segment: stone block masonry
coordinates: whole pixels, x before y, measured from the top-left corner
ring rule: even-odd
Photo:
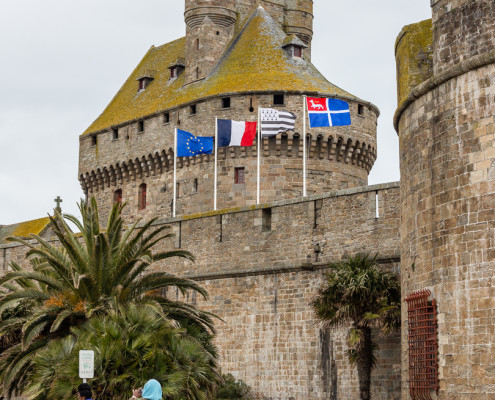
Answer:
[[[399,272],[399,188],[397,183],[354,188],[301,198],[271,202],[266,204],[190,215],[157,221],[157,225],[168,224],[177,236],[161,246],[160,250],[180,247],[191,251],[196,257],[196,263],[180,260],[172,260],[155,268],[200,281],[209,293],[208,301],[192,296],[188,300],[218,315],[224,322],[217,322],[217,342],[222,370],[242,379],[252,387],[256,399],[273,400],[305,400],[358,399],[357,370],[346,361],[345,329],[323,329],[315,320],[309,304],[324,281],[328,263],[359,252],[374,253],[379,252],[383,268]],[[379,367],[374,371],[372,386],[374,400],[396,400],[400,398],[400,357],[399,335],[391,338],[379,338],[381,347]],[[0,247],[12,259],[21,260],[25,251],[23,247],[9,244]],[[175,298],[177,293],[166,294]],[[379,219],[375,210],[379,206]]]
[[[399,133],[401,157],[401,263],[402,289],[404,297],[419,289],[429,289],[438,306],[438,368],[439,390],[437,399],[460,400],[495,399],[495,349],[493,337],[494,325],[495,225],[495,10],[493,0],[433,0],[433,76],[413,89],[405,102],[400,104],[395,120]],[[408,339],[407,316],[403,309],[402,358],[403,399],[410,399],[408,376],[409,362],[407,348]]]

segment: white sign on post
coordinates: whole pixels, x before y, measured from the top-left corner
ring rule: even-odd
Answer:
[[[94,351],[90,350],[79,350],[79,377],[85,380],[94,378]]]

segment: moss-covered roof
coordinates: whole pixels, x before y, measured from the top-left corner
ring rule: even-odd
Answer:
[[[5,243],[7,237],[17,236],[18,237],[27,237],[31,234],[41,235],[47,230],[50,224],[50,220],[49,217],[42,218],[10,225],[0,226],[0,243]]]
[[[185,37],[158,47],[151,47],[142,60],[104,111],[83,134],[93,133],[104,130],[116,125],[184,105],[210,96],[251,92],[271,92],[276,91],[299,92],[317,92],[324,95],[352,98],[355,97],[326,80],[308,60],[289,57],[282,47],[287,35],[282,29],[263,8],[259,7],[248,20],[212,71],[204,80],[184,86],[184,73],[174,80],[170,80],[169,66],[185,56]],[[152,70],[154,79],[144,91],[137,92],[136,79]]]

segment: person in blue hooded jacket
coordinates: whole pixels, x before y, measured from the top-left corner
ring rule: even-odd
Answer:
[[[160,383],[154,379],[150,379],[145,385],[142,389],[133,390],[133,395],[130,400],[144,399],[147,400],[162,400],[162,389]]]

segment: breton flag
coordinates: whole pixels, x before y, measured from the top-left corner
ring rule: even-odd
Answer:
[[[296,117],[295,113],[284,111],[280,111],[276,109],[266,108],[261,108],[261,135],[264,137],[268,137],[277,135],[279,133],[294,129]]]
[[[218,133],[217,134],[217,147],[234,146],[252,146],[256,135],[257,122],[248,122],[218,119],[217,124]]]
[[[307,101],[309,120],[311,128],[318,127],[327,127],[351,125],[351,120],[349,106],[347,102],[341,100],[329,98],[309,98],[308,96]]]

